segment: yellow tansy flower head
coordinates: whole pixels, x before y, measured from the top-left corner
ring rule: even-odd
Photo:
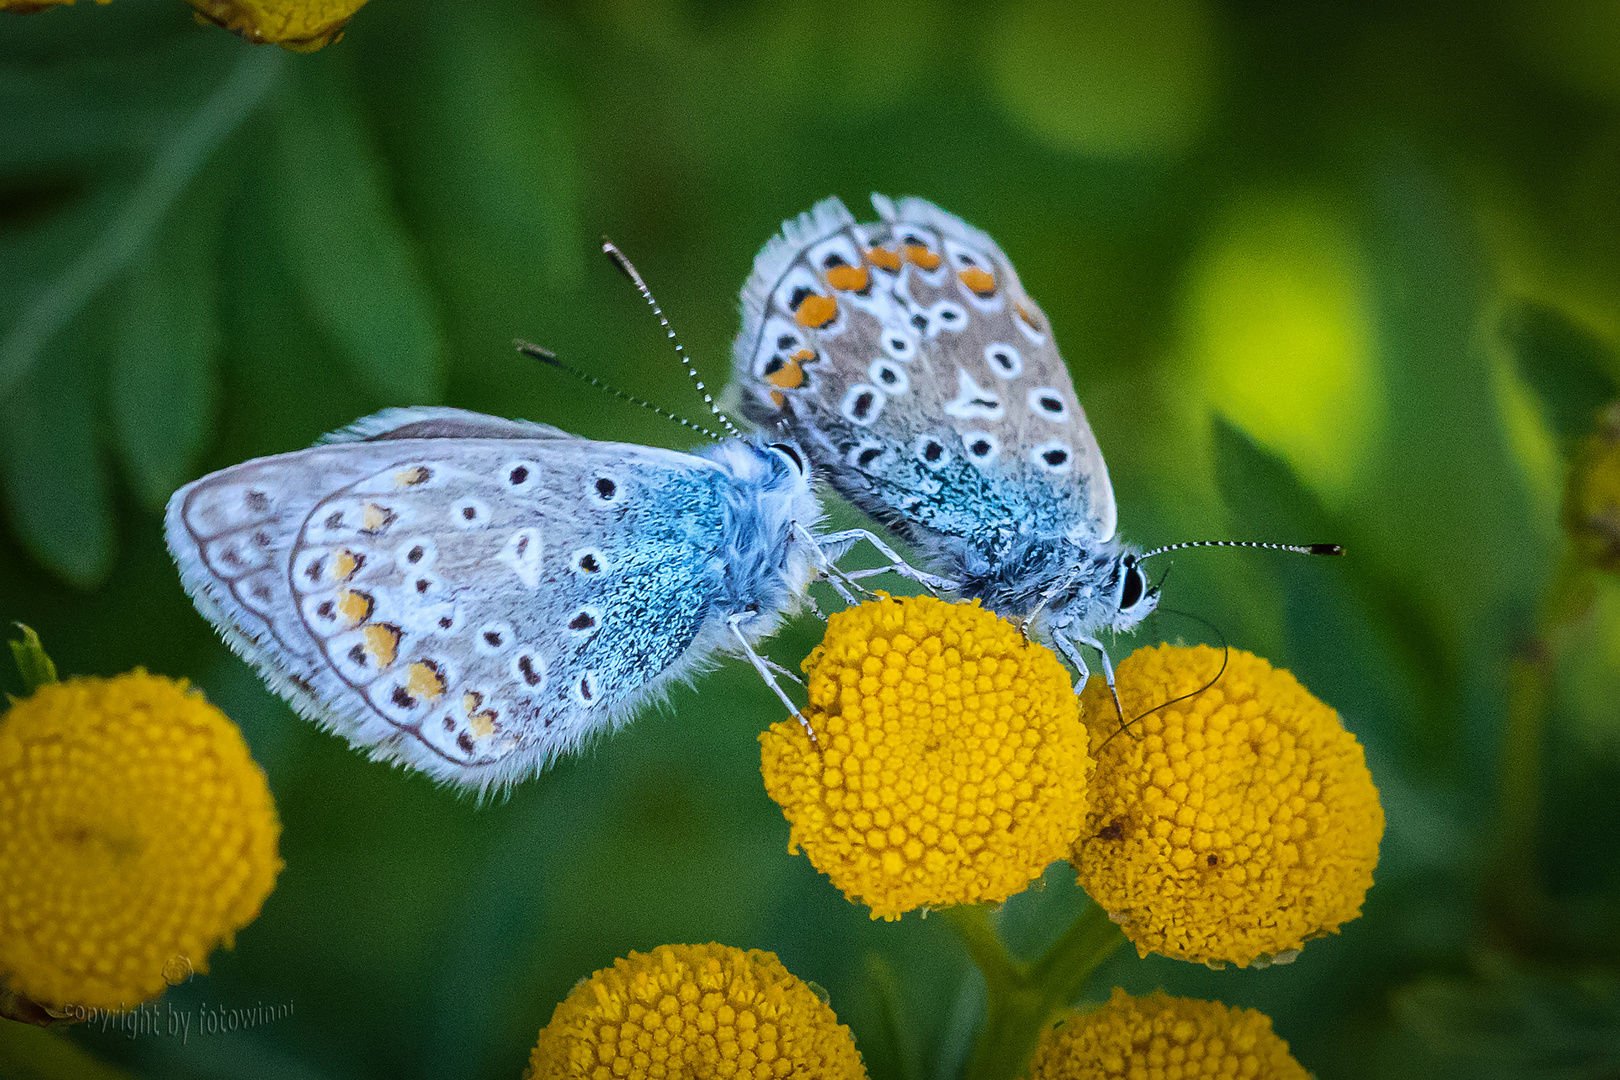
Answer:
[[[339,39],[346,24],[366,0],[190,0],[200,17],[231,31],[256,44],[274,43],[297,52],[314,51]]]
[[[764,784],[791,824],[792,851],[801,848],[850,900],[869,904],[874,917],[893,918],[918,907],[1005,900],[1069,852],[1084,818],[1089,757],[1068,674],[1049,650],[1026,642],[1012,625],[976,605],[917,597],[873,601],[831,616],[824,641],[805,662],[810,696],[805,718],[818,736],[814,745],[798,719],[779,722],[761,736]]]
[[[137,671],[113,678],[78,678],[42,687],[0,717],[0,980],[25,997],[58,1010],[131,1008],[193,971],[206,971],[208,954],[256,917],[282,865],[277,849],[279,824],[264,775],[253,761],[237,727],[187,684]]]
[[[789,973],[773,953],[710,944],[660,946],[648,954],[634,953],[580,982],[555,1011],[531,1054],[527,1080],[570,1078],[617,1080],[736,1078],[750,1080],[796,1076],[832,1080],[856,1080],[867,1075],[850,1032],[808,985]]]
[[[1117,688],[1128,718],[1157,708],[1122,733],[1107,688],[1095,679],[1085,688],[1084,709],[1098,753],[1091,808],[1074,856],[1081,887],[1121,925],[1139,951],[1210,963],[1290,959],[1306,940],[1332,932],[1358,914],[1377,861],[1385,819],[1360,746],[1332,709],[1313,697],[1288,673],[1247,652],[1231,650],[1226,670],[1214,686],[1197,693],[1221,669],[1221,650],[1164,646],[1135,652],[1117,670]]]
[[[1241,1077],[1250,1080],[1308,1080],[1309,1075],[1289,1053],[1288,1044],[1273,1032],[1270,1019],[1256,1010],[1227,1008],[1223,1004],[1172,997],[1160,992],[1136,999],[1117,988],[1108,1003],[1088,1013],[1074,1012],[1042,1036],[1028,1073],[1029,1080],[1099,1080],[1128,1077],[1132,1080],[1188,1080]]]

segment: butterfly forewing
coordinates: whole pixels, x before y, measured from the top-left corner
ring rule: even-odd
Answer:
[[[536,426],[437,431],[448,410],[419,431],[456,437],[421,438],[404,424],[358,431],[352,439],[225,469],[182,489],[172,500],[166,529],[187,589],[237,648],[304,712],[386,759],[405,761],[440,778],[485,788],[519,779],[627,714],[651,687],[676,674],[711,610],[726,474],[705,459],[650,448],[586,441]]]
[[[745,412],[761,424],[787,419],[840,491],[869,512],[910,533],[961,538],[992,557],[1020,534],[1064,535],[1080,527],[1092,543],[1108,542],[1115,532],[1115,506],[1106,468],[1043,313],[1025,293],[1004,253],[984,234],[923,200],[873,197],[882,221],[858,225],[837,199],[828,199],[792,223],[761,253],[743,296],[744,324],[735,355]]]

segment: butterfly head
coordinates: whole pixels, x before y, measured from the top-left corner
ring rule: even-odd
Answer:
[[[1111,622],[1112,628],[1118,631],[1127,631],[1132,629],[1157,608],[1160,595],[1159,588],[1150,582],[1138,556],[1133,553],[1125,553],[1118,559],[1117,572],[1113,582],[1113,605],[1116,613]]]

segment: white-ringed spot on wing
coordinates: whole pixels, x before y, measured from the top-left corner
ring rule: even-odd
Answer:
[[[450,522],[459,529],[470,530],[485,527],[490,521],[490,511],[487,503],[475,497],[465,497],[455,502],[450,509]]]
[[[484,693],[478,690],[470,689],[463,692],[461,702],[461,709],[474,738],[483,738],[499,730],[500,706],[493,703],[486,707]],[[445,714],[443,722],[445,732],[453,731],[457,726],[457,719],[453,712]],[[467,746],[463,745],[463,750],[469,750]]]
[[[375,599],[371,594],[354,589],[344,589],[331,594],[308,596],[303,600],[302,609],[305,622],[317,633],[328,635],[353,628],[369,620],[375,610]]]
[[[539,530],[533,527],[527,527],[514,531],[497,556],[497,560],[511,568],[523,585],[531,589],[538,588],[541,568],[542,545]]]
[[[1044,471],[1057,475],[1066,474],[1073,468],[1073,451],[1069,445],[1059,440],[1052,440],[1033,447],[1030,451],[1030,459],[1036,466]]]
[[[887,450],[883,444],[874,440],[865,440],[850,447],[846,453],[846,459],[850,465],[865,470],[869,470],[886,458]]]
[[[474,650],[480,655],[493,656],[504,652],[513,642],[513,629],[510,624],[503,621],[490,621],[479,627],[474,637]]]
[[[243,508],[249,515],[260,516],[268,514],[271,509],[271,500],[267,492],[254,488],[248,488],[243,491]]]
[[[262,614],[269,614],[272,608],[276,606],[276,589],[279,584],[280,574],[275,570],[267,570],[232,583],[231,588],[234,595],[247,607]]]
[[[964,368],[958,367],[958,396],[945,406],[946,414],[962,419],[979,418],[998,421],[1005,416],[1005,407],[997,395],[980,387]]]
[[[938,239],[929,231],[913,228],[905,228],[899,234],[902,255],[922,272],[925,278],[938,277],[935,273],[944,263],[938,251]]]
[[[574,573],[588,577],[602,575],[608,573],[608,563],[602,552],[595,548],[581,548],[571,553],[569,557],[569,567]]]
[[[601,619],[601,611],[597,607],[586,605],[576,610],[566,623],[567,629],[577,635],[584,637],[588,637],[596,632],[600,625]]]
[[[513,460],[505,463],[498,474],[500,482],[506,490],[514,494],[527,494],[537,489],[540,481],[541,471],[539,463],[529,460]]]
[[[459,634],[465,623],[461,606],[453,603],[441,603],[418,615],[418,620],[426,622],[420,628],[436,636],[445,637],[452,637]]]
[[[571,690],[576,700],[580,705],[589,706],[594,704],[598,696],[598,681],[595,673],[587,670],[574,685]]]
[[[897,396],[909,392],[909,378],[905,370],[898,364],[888,359],[880,358],[872,361],[868,370],[869,378],[889,396]]]
[[[396,567],[407,575],[431,569],[436,560],[437,555],[436,544],[429,536],[418,536],[406,540],[396,549],[395,560]]]
[[[403,633],[399,626],[384,623],[367,626],[362,630],[360,639],[348,650],[347,658],[361,670],[382,671],[391,666],[397,657]]]
[[[978,465],[987,465],[997,457],[1001,447],[997,437],[986,431],[969,431],[962,435],[963,445],[969,459]]]
[[[831,289],[861,294],[870,289],[871,280],[853,241],[847,236],[839,235],[831,238],[811,248],[807,254],[807,259]]]
[[[915,338],[906,329],[890,326],[885,326],[881,335],[882,348],[891,357],[902,362],[908,363],[916,357],[917,347]]]
[[[966,329],[969,321],[967,311],[961,305],[949,300],[939,300],[927,312],[930,328],[929,337],[937,336],[940,330],[948,330],[954,332],[960,332]]]
[[[409,583],[409,591],[412,596],[418,598],[431,598],[437,595],[442,589],[442,580],[437,575],[429,573],[419,573],[407,579]]]
[[[609,504],[617,501],[623,497],[623,489],[619,480],[611,475],[603,474],[597,476],[587,483],[587,496],[593,501],[599,504]]]
[[[939,436],[924,434],[917,437],[914,448],[914,456],[924,467],[935,472],[948,464],[951,456],[943,440]]]
[[[866,426],[874,422],[882,410],[886,400],[882,391],[874,385],[857,383],[847,390],[840,405],[840,413],[847,420],[859,426]]]
[[[945,243],[946,251],[957,273],[958,282],[977,299],[987,300],[994,297],[997,289],[992,263],[989,257],[957,241],[946,239]]]
[[[426,484],[434,478],[434,471],[426,465],[406,466],[396,471],[393,476],[393,480],[395,488],[402,488],[420,486]]]
[[[789,271],[777,288],[774,297],[781,308],[791,314],[798,326],[809,329],[822,329],[831,325],[838,316],[838,303],[836,299],[821,292],[823,286],[816,274],[802,264]]]
[[[405,688],[407,692],[418,699],[431,702],[443,696],[448,684],[445,667],[439,662],[432,659],[423,659],[410,664],[406,670],[406,681]]]
[[[295,558],[292,575],[295,586],[305,592],[333,583],[342,583],[352,580],[366,564],[367,553],[350,548],[321,549],[317,548],[303,551]]]
[[[1029,407],[1037,416],[1054,423],[1063,424],[1068,422],[1069,416],[1066,403],[1062,394],[1056,387],[1038,387],[1030,390],[1028,394]]]
[[[509,665],[510,672],[520,691],[528,693],[537,692],[544,688],[546,677],[546,667],[544,659],[540,654],[530,649],[524,648],[514,655]]]
[[[984,353],[987,364],[993,373],[1003,379],[1009,380],[1017,377],[1023,372],[1023,363],[1021,355],[1012,345],[996,342],[986,346]]]

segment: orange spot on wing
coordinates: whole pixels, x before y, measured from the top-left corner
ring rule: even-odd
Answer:
[[[959,278],[964,286],[982,298],[987,298],[994,295],[996,288],[994,276],[990,273],[978,267],[967,267],[959,272]]]
[[[484,711],[469,715],[469,725],[475,738],[483,738],[495,732],[494,714],[488,711]]]
[[[834,298],[815,295],[811,295],[803,300],[795,313],[796,319],[800,325],[811,328],[823,327],[832,321],[837,315],[837,302]]]
[[[446,683],[444,678],[435,667],[425,662],[420,661],[412,664],[408,670],[407,689],[412,695],[422,699],[431,700],[442,696],[445,691]]]
[[[802,348],[788,358],[801,364],[815,359],[816,355],[814,351],[808,348]]]
[[[830,268],[824,277],[828,285],[836,290],[859,292],[865,290],[870,282],[870,276],[865,268],[845,265]]]
[[[431,471],[424,466],[415,466],[395,472],[394,480],[397,487],[402,487],[418,485],[428,480],[431,476]]]
[[[891,272],[898,272],[902,265],[902,256],[898,253],[879,246],[866,251],[865,258],[874,265]]]
[[[337,604],[339,612],[352,624],[362,623],[371,616],[374,606],[373,598],[368,594],[353,590],[346,590],[340,597]]]
[[[905,245],[904,252],[909,261],[926,271],[931,271],[937,268],[941,262],[941,257],[936,253],[923,246],[917,245]]]
[[[786,400],[784,395],[778,391],[771,391],[769,396],[773,406],[779,410],[784,406]]]
[[[1045,331],[1037,319],[1035,314],[1021,303],[1016,303],[1015,309],[1018,316],[1028,325],[1038,333],[1042,333]]]
[[[363,630],[365,650],[375,663],[378,669],[385,669],[393,663],[397,656],[399,643],[402,637],[402,631],[397,627],[387,624],[378,624],[367,627]]]
[[[331,574],[334,580],[345,581],[352,577],[359,567],[359,561],[353,553],[347,550],[343,550],[333,557],[331,568]]]
[[[376,533],[385,529],[398,517],[392,510],[376,503],[369,503],[364,507],[362,522],[362,531]]]
[[[804,381],[804,375],[802,367],[796,359],[789,359],[782,367],[766,376],[766,381],[772,385],[786,389],[793,389],[802,385]]]

